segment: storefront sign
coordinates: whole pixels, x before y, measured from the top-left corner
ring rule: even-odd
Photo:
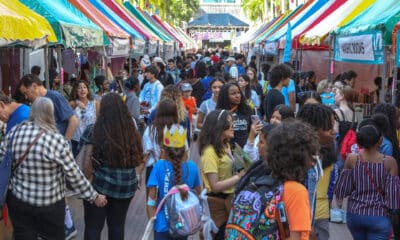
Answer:
[[[366,64],[383,64],[384,60],[384,50],[382,40],[382,34],[379,32],[373,32],[367,34],[342,37],[338,36],[335,40],[335,61],[354,62]]]
[[[149,41],[148,48],[148,55],[155,55],[157,52],[157,46],[159,44],[155,41],[151,41],[150,43]]]

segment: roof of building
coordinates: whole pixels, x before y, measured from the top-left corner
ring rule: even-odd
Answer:
[[[188,23],[189,26],[234,26],[247,27],[250,25],[235,17],[228,13],[209,13],[199,17]]]

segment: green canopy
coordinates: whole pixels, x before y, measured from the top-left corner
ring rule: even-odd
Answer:
[[[172,41],[172,39],[167,35],[166,35],[159,29],[146,19],[130,2],[126,1],[123,3],[126,9],[142,23],[148,27],[151,31],[165,42]]]
[[[103,46],[109,44],[108,39],[100,27],[95,24],[74,7],[66,0],[19,0],[25,5],[40,15],[42,15],[51,25],[57,37],[57,44],[65,45],[63,47],[86,47]]]
[[[339,36],[362,35],[374,31],[379,31],[382,35],[383,45],[387,46],[392,44],[392,31],[395,25],[399,22],[400,18],[400,5],[398,0],[387,0],[383,1],[377,1],[362,13],[347,24],[336,30],[332,33]]]

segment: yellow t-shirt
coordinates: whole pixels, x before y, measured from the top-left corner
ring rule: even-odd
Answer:
[[[209,145],[203,151],[201,155],[201,173],[203,181],[208,192],[212,192],[209,182],[206,176],[207,173],[216,173],[218,176],[218,180],[224,180],[232,177],[232,160],[225,153],[220,159],[217,155],[215,151],[213,146]],[[234,193],[234,186],[222,192],[227,194]]]
[[[317,185],[316,200],[315,219],[328,219],[329,217],[329,210],[328,189],[331,173],[333,169],[333,165],[331,165],[331,166],[324,169],[323,171],[323,175],[319,180]]]

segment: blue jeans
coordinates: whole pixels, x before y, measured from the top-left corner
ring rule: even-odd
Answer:
[[[389,236],[391,229],[391,224],[389,218],[384,216],[375,216],[359,215],[347,212],[347,225],[354,239],[355,240],[387,240]]]

